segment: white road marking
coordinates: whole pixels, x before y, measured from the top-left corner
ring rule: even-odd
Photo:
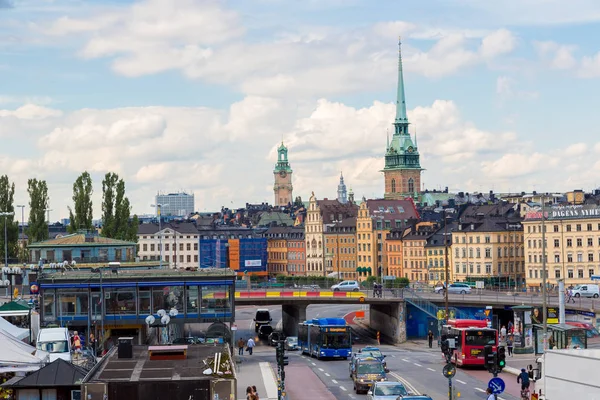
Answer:
[[[429,370],[433,372],[435,372],[435,369],[429,368],[426,369]]]
[[[341,386],[339,386],[341,390],[342,388],[343,391],[347,391],[347,389],[345,387]]]
[[[330,377],[330,374],[325,372],[325,375],[328,377]]]
[[[391,357],[393,358],[397,357],[396,356],[392,354]]]
[[[318,367],[319,371],[324,372],[324,369],[323,368],[319,368]]]
[[[416,395],[419,395],[420,393],[412,384],[405,379],[400,376],[396,373],[391,371],[390,375],[397,379],[399,382],[403,383],[409,392],[411,392]]]
[[[316,363],[312,362],[310,363],[314,366],[316,366]]]
[[[332,379],[332,381],[334,384],[338,384],[338,382],[337,381]]]
[[[407,359],[405,359],[403,358],[402,361],[409,362],[411,361]]]
[[[462,384],[466,384],[467,383],[461,380],[457,379],[456,380],[456,381]]]
[[[413,363],[415,366],[422,367],[422,365],[417,363]]]
[[[260,362],[259,365],[265,388],[267,398],[277,398],[278,394],[277,384],[273,372],[269,363],[267,362]]]
[[[486,391],[480,388],[474,388],[477,390],[481,392],[485,392]]]

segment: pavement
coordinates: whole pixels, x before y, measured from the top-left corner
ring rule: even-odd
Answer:
[[[260,399],[271,400],[277,400],[278,396],[276,375],[274,370],[272,362],[274,358],[271,352],[257,348],[253,355],[246,354],[242,356],[235,355],[237,378],[237,398],[240,400],[246,400],[246,388],[249,386],[256,386]]]

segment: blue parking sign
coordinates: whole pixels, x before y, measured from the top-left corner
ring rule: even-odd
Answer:
[[[488,386],[492,391],[493,394],[500,394],[504,392],[505,388],[505,383],[502,379],[498,377],[494,377],[489,381]]]

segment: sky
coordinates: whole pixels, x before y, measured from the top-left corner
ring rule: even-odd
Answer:
[[[273,172],[278,144],[285,142],[293,172],[294,197],[335,198],[340,171],[356,197],[376,198],[384,195],[382,170],[387,132],[392,130],[397,77],[398,40],[401,36],[406,96],[411,134],[416,135],[423,169],[423,189],[475,192],[498,192],[591,190],[600,186],[600,130],[596,121],[600,83],[600,3],[595,0],[506,0],[499,2],[472,0],[187,0],[0,0],[0,171],[16,183],[15,203],[28,204],[27,180],[34,177],[48,181],[52,222],[68,216],[73,181],[86,169],[94,179],[94,217],[99,218],[103,175],[111,170],[124,178],[134,214],[151,213],[156,192],[193,191],[198,212],[243,206],[247,203],[273,202]]]

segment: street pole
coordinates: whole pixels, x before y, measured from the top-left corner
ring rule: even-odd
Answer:
[[[0,216],[4,217],[4,249],[5,267],[8,268],[8,251],[7,240],[8,242],[7,233],[7,218],[10,216],[14,215],[14,212],[0,212]],[[11,281],[12,283],[12,279],[11,277]]]
[[[22,220],[20,232],[20,236],[21,242],[18,247],[20,250],[20,246],[23,245],[24,250],[25,248],[23,241],[24,243],[24,209],[25,205],[18,205],[15,207],[20,208],[21,208],[22,214]],[[21,251],[19,251],[19,252],[19,258],[22,258],[20,257]]]
[[[547,287],[547,276],[546,253],[546,239],[545,216],[545,199],[542,194],[542,219],[541,223],[542,235],[542,282],[543,312],[543,347],[545,351],[547,348]]]
[[[105,341],[104,334],[104,323],[105,311],[104,313],[105,302],[103,288],[103,276],[102,267],[99,267],[100,271],[100,284],[101,306],[101,347],[103,352],[104,350]]]
[[[162,269],[163,249],[162,244],[162,235],[161,218],[162,220],[161,213],[160,204],[157,204],[157,212],[159,221],[159,245],[160,249],[159,262],[159,269]]]
[[[449,274],[449,256],[448,252],[447,229],[447,215],[444,210],[444,234],[445,256],[445,288],[444,292],[445,310],[445,318],[447,323],[449,316],[449,303],[448,296]],[[451,392],[451,380],[449,380],[450,390]]]

